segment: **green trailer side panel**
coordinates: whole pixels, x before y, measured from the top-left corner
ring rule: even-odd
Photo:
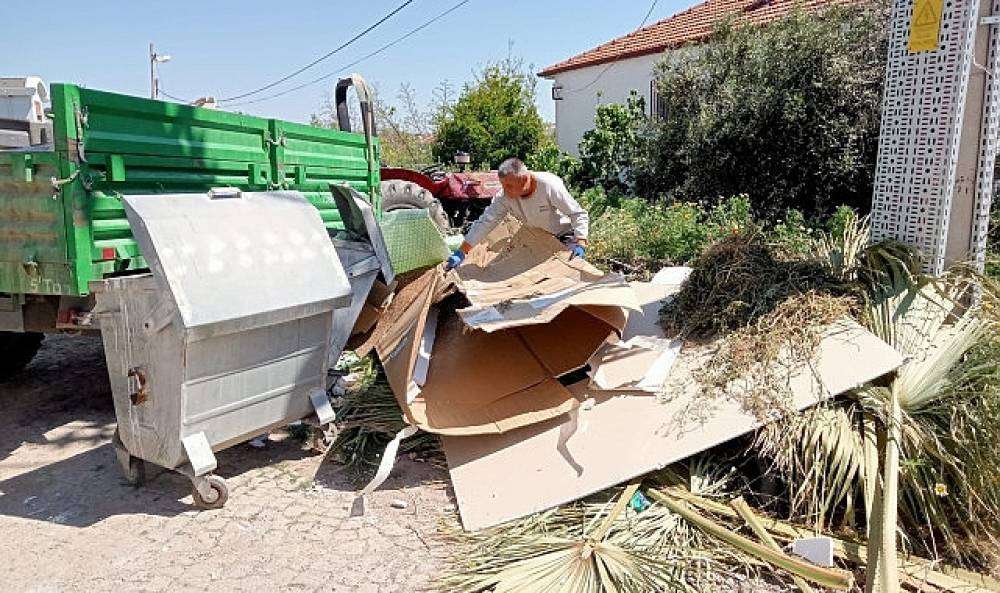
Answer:
[[[364,135],[87,89],[59,82],[51,86],[55,152],[0,153],[0,293],[86,295],[90,281],[115,273],[144,268],[146,264],[133,238],[120,199],[127,194],[201,193],[214,187],[231,186],[247,190],[292,189],[303,192],[316,207],[331,232],[342,227],[327,184],[347,183],[370,196],[377,207],[379,183],[377,160],[370,168]],[[377,139],[373,139],[373,154],[378,155]],[[60,180],[56,190],[50,180]]]
[[[273,149],[274,176],[284,188],[300,191],[318,208],[327,228],[333,231],[343,228],[332,197],[328,188],[330,183],[344,183],[369,196],[378,212],[379,194],[378,166],[373,167],[375,173],[373,178],[368,167],[366,142],[364,135],[276,120],[272,120],[272,135],[278,140]],[[377,151],[378,142],[376,137],[373,142]]]
[[[54,153],[36,152],[0,154],[0,291],[13,293],[60,294],[74,291],[71,262],[68,256],[66,225],[62,201],[53,197],[53,188],[50,180],[59,176],[58,159]]]
[[[84,137],[87,162],[103,162],[90,156],[95,153],[140,155],[248,162],[268,163],[268,120],[250,116],[86,89],[79,89],[80,107],[85,114]]]

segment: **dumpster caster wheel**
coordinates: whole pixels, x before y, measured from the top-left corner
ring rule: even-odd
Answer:
[[[116,429],[112,440],[118,462],[127,483],[134,487],[140,487],[146,482],[146,471],[145,462],[141,459],[131,455],[125,447],[120,437],[118,430]]]
[[[225,504],[228,498],[228,488],[226,482],[222,477],[215,475],[212,475],[202,478],[204,487],[207,491],[204,496],[199,489],[197,482],[193,485],[192,492],[193,499],[196,507],[203,510],[209,510],[222,508]]]

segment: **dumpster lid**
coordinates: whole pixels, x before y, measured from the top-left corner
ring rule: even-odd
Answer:
[[[235,188],[220,188],[201,194],[128,195],[123,197],[126,213],[134,235],[151,270],[173,299],[184,327],[191,328],[220,325],[236,331],[278,323],[350,305],[351,286],[318,212],[298,191],[242,192]],[[228,331],[224,327],[212,331]]]

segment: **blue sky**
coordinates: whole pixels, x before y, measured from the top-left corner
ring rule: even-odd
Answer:
[[[148,96],[148,42],[174,59],[161,67],[162,89],[174,95],[191,98],[208,94],[225,97],[256,88],[287,74],[332,49],[401,4],[403,0],[381,0],[369,2],[275,1],[108,1],[92,2],[0,0],[0,22],[4,22],[4,35],[0,36],[0,75],[40,74],[47,81],[73,82],[99,89]],[[581,1],[565,0],[471,0],[468,4],[400,44],[353,68],[375,84],[391,103],[401,82],[410,82],[421,102],[429,102],[432,89],[445,79],[457,86],[470,78],[474,68],[507,56],[509,43],[513,44],[512,53],[539,69],[634,29],[649,9],[652,0]],[[326,74],[378,48],[454,5],[459,0],[415,0],[410,6],[353,45],[273,91]],[[238,107],[245,112],[303,122],[319,108],[336,78],[266,102]],[[648,21],[654,22],[686,7],[694,0],[660,0]],[[547,81],[540,81],[537,100],[542,114],[550,122],[554,116]]]

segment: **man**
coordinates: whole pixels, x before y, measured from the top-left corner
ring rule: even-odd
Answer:
[[[588,213],[570,194],[559,177],[548,172],[530,172],[523,162],[516,158],[509,158],[500,165],[497,173],[504,192],[493,199],[482,215],[470,228],[461,247],[448,258],[445,269],[450,270],[460,265],[472,248],[479,243],[509,214],[513,216],[526,226],[543,229],[558,238],[572,253],[571,257],[584,258],[589,226]]]

